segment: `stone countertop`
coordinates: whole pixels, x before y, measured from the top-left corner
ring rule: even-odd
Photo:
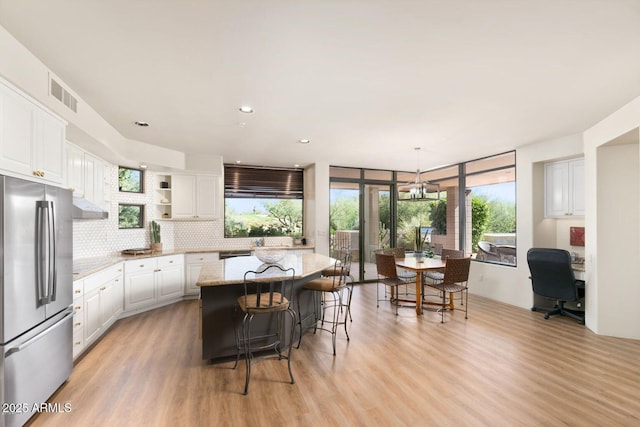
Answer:
[[[205,263],[202,268],[200,275],[196,284],[201,287],[210,286],[216,286],[234,284],[239,284],[244,282],[244,275],[246,271],[260,271],[266,268],[270,264],[265,264],[254,256],[241,257],[231,258]],[[291,268],[295,269],[294,279],[300,279],[319,272],[334,265],[335,260],[327,256],[313,253],[314,254],[287,254],[278,264],[286,269]]]
[[[244,251],[248,249],[238,248],[202,248],[179,250],[168,250],[149,254],[137,255],[114,255],[99,257],[73,259],[73,280],[79,280],[87,276],[124,261],[173,255],[181,255],[195,253],[200,253]],[[289,250],[306,249],[315,249],[315,245],[295,245],[291,246],[278,246],[278,248],[284,248]],[[267,248],[271,248],[269,245]],[[250,248],[252,251],[254,248]]]

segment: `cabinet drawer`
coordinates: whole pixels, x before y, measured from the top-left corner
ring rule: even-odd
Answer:
[[[73,320],[73,326],[74,334],[77,329],[83,328],[84,324],[84,303],[83,298],[78,298],[73,301],[73,307],[74,311]]]
[[[160,268],[179,265],[183,265],[184,263],[184,259],[183,255],[174,255],[170,256],[165,256],[158,258],[157,257],[157,262],[158,268]]]
[[[86,294],[102,286],[106,283],[110,282],[113,278],[122,277],[122,264],[117,264],[117,265],[110,267],[89,276],[84,279],[84,293]]]
[[[78,280],[73,282],[73,297],[74,299],[80,297],[82,297],[83,293],[84,285],[84,280]]]
[[[126,274],[134,274],[138,272],[153,270],[158,268],[157,258],[145,258],[143,259],[128,261],[125,262],[125,268]]]
[[[73,334],[73,340],[72,353],[74,359],[78,354],[80,354],[84,348],[84,335],[83,330],[84,329],[80,328],[78,329],[74,329]]]
[[[190,254],[186,255],[186,260],[187,264],[196,263],[204,263],[208,262],[217,261],[219,257],[217,252],[213,252],[209,253],[198,253]]]

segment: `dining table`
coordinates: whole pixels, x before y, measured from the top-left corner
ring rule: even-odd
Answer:
[[[444,269],[445,265],[445,260],[441,260],[440,258],[427,258],[423,257],[407,256],[408,257],[396,259],[396,266],[416,273],[416,314],[422,314],[422,301],[423,303],[422,287],[423,273],[430,271],[440,271]]]

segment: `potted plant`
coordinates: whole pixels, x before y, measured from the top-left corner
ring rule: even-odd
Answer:
[[[151,221],[150,227],[151,229],[151,248],[152,252],[162,252],[161,233],[161,228],[160,224],[155,221]]]

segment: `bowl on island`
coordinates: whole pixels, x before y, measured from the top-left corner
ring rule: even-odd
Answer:
[[[272,264],[277,263],[284,258],[287,252],[286,249],[279,248],[261,247],[255,247],[255,254],[258,259],[264,263],[268,264]]]

